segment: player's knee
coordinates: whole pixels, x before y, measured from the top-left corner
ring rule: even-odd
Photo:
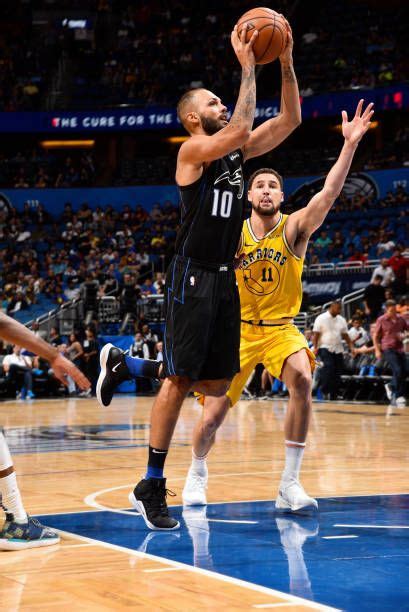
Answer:
[[[220,397],[226,394],[229,388],[231,380],[221,380],[219,381],[201,381],[195,385],[195,390],[207,396]]]
[[[213,391],[212,395],[216,397],[220,397],[224,396],[227,392],[229,388],[230,384],[230,381],[226,381],[217,386]]]
[[[187,377],[179,376],[172,376],[167,378],[167,384],[168,384],[176,388],[181,392],[188,393],[192,385],[192,381]]]
[[[295,373],[291,385],[289,385],[289,390],[295,394],[304,395],[310,393],[312,388],[312,376],[311,371],[303,370]]]

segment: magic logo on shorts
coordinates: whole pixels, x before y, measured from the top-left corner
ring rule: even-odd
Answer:
[[[252,293],[259,296],[271,294],[277,289],[280,281],[280,269],[286,262],[288,258],[278,251],[273,248],[257,248],[251,252],[247,253],[241,263],[240,270],[242,271],[245,287]]]

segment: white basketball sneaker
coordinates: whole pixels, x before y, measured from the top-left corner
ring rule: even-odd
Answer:
[[[399,408],[405,408],[406,406],[406,400],[404,396],[398,396],[396,400],[396,406]]]
[[[301,485],[297,480],[293,479],[288,481],[283,481],[280,483],[279,492],[276,501],[276,511],[300,514],[306,514],[317,511],[318,507],[318,503],[315,499],[308,496]]]
[[[191,466],[188,472],[184,488],[182,493],[183,505],[186,506],[199,506],[207,504],[206,492],[208,479],[208,471],[206,463],[203,462],[204,471],[199,472]]]

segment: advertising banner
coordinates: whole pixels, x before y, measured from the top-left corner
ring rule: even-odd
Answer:
[[[86,111],[15,112],[0,112],[0,133],[14,133],[18,132],[35,133],[46,133],[55,135],[70,134],[90,134],[100,132],[115,132],[176,129],[181,127],[176,114],[176,109],[172,107],[151,107],[120,108]],[[368,101],[374,102],[376,111],[409,109],[409,84],[401,84],[396,86],[367,90],[354,90],[301,97],[303,119],[340,115],[342,109],[354,110],[360,98],[364,97]],[[258,101],[255,115],[256,123],[278,115],[280,106],[280,98]]]

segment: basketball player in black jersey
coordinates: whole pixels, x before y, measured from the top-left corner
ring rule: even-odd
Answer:
[[[280,59],[282,67],[282,101],[280,114],[252,130],[256,103],[255,60],[252,48],[258,32],[246,44],[235,28],[231,37],[232,45],[242,68],[242,77],[238,100],[231,119],[227,121],[227,108],[216,95],[205,89],[193,89],[184,94],[178,104],[178,116],[191,137],[180,148],[177,161],[176,180],[180,190],[181,212],[181,225],[176,242],[176,253],[167,272],[165,293],[167,314],[164,341],[164,382],[152,408],[148,469],[145,478],[138,483],[129,498],[133,506],[138,509],[151,529],[176,529],[180,524],[169,515],[166,503],[166,481],[163,475],[164,463],[183,400],[191,389],[201,391],[206,397],[205,408],[226,392],[235,373],[239,371],[240,307],[233,266],[233,261],[240,237],[245,203],[242,163],[247,159],[264,154],[282,142],[302,122],[297,83],[292,64],[292,34],[288,25],[288,43]],[[141,372],[132,359],[108,343],[101,352],[101,373],[97,388],[97,397],[102,405],[109,405],[116,385],[133,375],[150,375],[148,371]]]

